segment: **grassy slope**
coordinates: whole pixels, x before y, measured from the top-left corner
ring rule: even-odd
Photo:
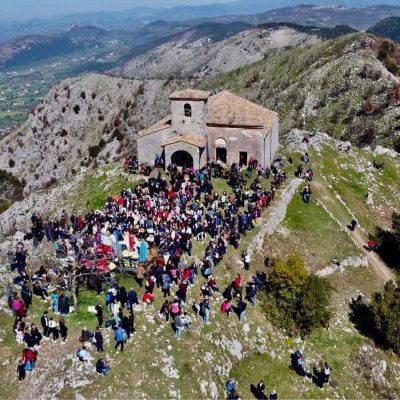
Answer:
[[[183,333],[182,342],[176,342],[169,325],[162,325],[155,317],[162,301],[158,291],[155,305],[146,311],[137,313],[136,325],[138,332],[122,354],[112,351],[113,339],[106,346],[106,354],[112,359],[113,367],[111,374],[107,378],[76,372],[76,364],[66,355],[73,354],[78,345],[77,338],[82,325],[95,327],[96,317],[86,311],[88,305],[94,305],[98,300],[94,294],[84,291],[80,293],[81,311],[68,317],[70,339],[63,348],[46,343],[41,347],[36,377],[15,388],[14,364],[19,352],[9,329],[11,317],[1,312],[0,333],[2,339],[1,358],[10,361],[11,368],[2,369],[1,397],[12,398],[20,396],[31,381],[32,385],[41,375],[51,388],[55,381],[66,379],[58,398],[74,398],[77,390],[86,397],[155,398],[199,398],[212,397],[213,390],[206,382],[215,382],[218,397],[222,399],[224,382],[228,375],[238,378],[242,398],[251,398],[250,385],[263,378],[269,390],[276,389],[281,398],[330,398],[341,396],[348,398],[361,398],[378,396],[384,388],[374,387],[367,370],[359,367],[355,362],[355,353],[360,346],[368,345],[369,341],[356,332],[347,318],[347,302],[359,289],[367,295],[379,287],[370,269],[350,267],[342,273],[338,272],[328,277],[335,288],[333,299],[333,319],[329,330],[318,330],[303,342],[290,338],[270,325],[263,315],[262,298],[256,308],[249,306],[247,320],[243,325],[235,317],[227,318],[218,312],[220,300],[213,300],[211,326],[205,326],[193,315],[193,330]],[[290,206],[281,231],[266,239],[265,253],[254,256],[252,270],[260,269],[264,255],[271,254],[284,256],[296,252],[302,256],[311,270],[323,268],[340,248],[340,257],[357,254],[357,250],[339,225],[315,202],[307,208],[296,196]],[[294,374],[289,368],[289,352],[296,347],[304,348],[309,363],[319,363],[326,358],[333,367],[333,385],[320,389]],[[244,272],[237,260],[256,232],[243,239],[239,251],[229,250],[229,254],[214,272],[222,288],[231,281],[237,271]],[[79,205],[93,207],[105,197],[107,190],[97,191],[107,183],[89,175],[83,184],[81,193],[91,190],[91,202],[81,196],[73,197]],[[319,172],[329,176],[324,169],[329,167],[332,157],[341,159],[341,155],[324,148],[320,154],[312,153],[313,167],[319,170],[315,181],[324,182]],[[374,360],[387,360],[390,369],[400,360],[380,350],[375,350]],[[64,377],[72,371],[82,378],[87,377],[91,383],[76,389],[76,381]],[[169,356],[180,379],[167,377],[162,369],[169,364]],[[37,322],[43,307],[41,302],[35,300],[33,319]],[[377,175],[378,183],[393,178],[389,170]],[[337,179],[350,179],[348,170],[337,170]],[[201,276],[187,298],[192,299],[199,291]],[[122,283],[128,288],[137,287],[131,278],[124,278]],[[203,254],[205,245],[196,243],[195,255]],[[360,198],[350,192],[347,200],[361,204]],[[389,190],[381,194],[388,202],[392,201]],[[223,182],[214,182],[219,191],[226,188]],[[339,212],[344,212],[342,203],[333,203]],[[53,351],[60,360],[58,364],[50,358]],[[242,347],[242,352],[233,351],[234,345]],[[354,212],[365,213],[361,207]],[[295,165],[300,156],[295,154]],[[392,377],[392,387],[397,381]],[[204,385],[205,391],[200,390],[200,385]],[[370,156],[362,152],[365,159]],[[316,190],[314,200],[319,196]],[[286,237],[285,230],[291,231]]]

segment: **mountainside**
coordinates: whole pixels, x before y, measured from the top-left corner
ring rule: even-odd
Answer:
[[[358,30],[364,30],[370,27],[385,18],[393,16],[400,16],[400,7],[395,5],[391,6],[384,5],[372,6],[361,8],[328,5],[324,6],[314,5],[300,5],[296,6],[274,9],[260,14],[244,16],[221,17],[221,21],[238,19],[244,21],[254,24],[261,24],[269,22],[282,22],[293,23],[301,25],[314,25],[322,27],[326,27],[340,25],[347,25]]]
[[[88,166],[92,162],[103,164],[122,157],[133,151],[133,134],[154,121],[163,114],[167,107],[169,90],[163,86],[163,82],[154,80],[147,82],[125,80],[99,75],[88,75],[79,78],[69,79],[51,90],[41,105],[30,113],[27,120],[15,131],[0,141],[0,170],[4,169],[26,182],[24,189],[25,194],[37,189],[53,185],[58,179],[73,175],[83,166]]]
[[[379,22],[375,25],[373,27],[369,28],[367,32],[373,34],[391,39],[392,40],[400,42],[400,17],[389,17]]]
[[[95,27],[83,26],[74,26],[63,33],[45,36],[33,36],[16,39],[6,43],[0,44],[0,110],[5,111],[0,113],[0,136],[4,127],[7,134],[10,127],[24,119],[24,113],[37,106],[48,91],[62,80],[89,72],[105,72],[113,69],[118,66],[171,40],[176,40],[185,32],[189,30],[192,40],[200,40],[204,37],[214,41],[221,40],[251,27],[249,23],[235,22],[227,24],[217,23],[204,23],[200,25],[196,22],[187,23],[177,22],[156,21],[145,26],[132,30],[122,30],[106,31]]]
[[[64,55],[79,50],[84,50],[97,47],[112,39],[106,30],[95,27],[89,26],[84,27],[73,27],[60,34],[52,35],[33,35],[20,37],[0,44],[0,68],[22,66],[26,67],[31,63],[39,61],[45,61],[52,57]]]
[[[283,9],[284,13],[288,7],[301,7],[302,1],[282,0],[239,0],[234,2],[207,4],[193,6],[189,5],[180,5],[168,8],[155,8],[143,6],[125,10],[108,12],[102,11],[83,13],[77,13],[49,18],[43,18],[48,7],[41,7],[40,18],[30,19],[26,21],[12,21],[9,17],[2,20],[2,29],[0,33],[0,43],[13,38],[22,34],[28,35],[33,34],[45,34],[62,31],[66,26],[78,23],[82,25],[94,25],[107,30],[114,29],[130,29],[162,19],[170,21],[175,21],[226,18],[226,16],[238,16],[259,14],[275,9]],[[333,2],[329,0],[318,0],[311,3],[317,7],[330,7],[334,4],[341,7],[336,13],[346,14],[348,12],[353,13],[355,8],[367,8],[374,7],[377,2],[373,0],[337,0]],[[377,10],[377,19],[369,25],[362,21],[365,14],[369,20],[369,10],[363,10],[360,14],[360,23],[367,28],[382,19],[394,15],[393,10],[398,4],[397,0],[385,0],[387,12],[382,17],[381,10]],[[280,18],[274,22],[291,21]],[[293,22],[303,24],[303,21],[298,20]],[[344,22],[336,22],[332,25],[340,24]],[[15,8],[20,4],[16,4],[13,8]],[[325,11],[322,15],[327,15]]]
[[[201,79],[132,81],[100,75],[90,75],[68,80],[50,91],[41,106],[34,110],[24,124],[0,142],[1,168],[26,181],[25,193],[50,185],[56,180],[69,175],[78,170],[80,166],[95,162],[101,164],[115,160],[134,150],[134,133],[168,113],[168,95],[177,88],[197,87],[216,91],[228,89],[280,113],[282,134],[295,127],[302,127],[323,129],[335,137],[362,145],[384,144],[389,147],[396,147],[400,130],[400,80],[388,68],[387,62],[399,63],[399,50],[394,45],[384,59],[379,59],[386,42],[367,34],[352,34],[328,41],[302,47],[290,46],[273,49],[271,44],[280,42],[283,33],[284,43],[288,45],[288,38],[305,39],[291,29],[264,31],[264,42],[270,47],[256,63],[213,77],[224,64],[224,57],[230,54],[222,45],[220,52],[215,52],[209,71],[210,78],[206,81],[207,71],[200,72]],[[264,30],[260,28],[243,34],[244,50]],[[165,69],[168,78],[174,69],[168,65]],[[318,41],[315,37],[304,36],[313,42]],[[189,73],[199,71],[183,69]]]
[[[400,130],[400,79],[393,72],[398,70],[399,60],[399,47],[371,35],[359,33],[345,36],[326,42],[303,48],[293,48],[269,52],[260,62],[217,77],[211,85],[214,89],[225,88],[241,94],[280,113],[282,132],[304,125],[308,128],[322,129],[336,137],[363,145],[374,145],[381,142],[390,147],[396,144]]]
[[[302,33],[293,28],[289,28],[282,26],[275,29],[257,29],[247,30],[224,40],[214,43],[213,36],[206,34],[199,36],[197,30],[188,31],[176,38],[126,63],[119,72],[126,77],[141,79],[179,77],[201,77],[214,76],[220,73],[229,71],[252,63],[261,60],[269,50],[289,46],[302,46],[316,43],[320,41],[317,35]]]

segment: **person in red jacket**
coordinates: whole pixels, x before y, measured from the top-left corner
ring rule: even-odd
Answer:
[[[367,244],[368,250],[368,251],[372,252],[371,251],[375,250],[375,247],[376,245],[374,241],[375,240],[369,239]]]
[[[149,304],[153,302],[155,298],[154,294],[150,293],[151,292],[146,291],[143,296],[142,299],[143,302],[147,304]]]
[[[241,278],[240,274],[237,274],[236,279],[235,277],[234,285],[237,290],[239,290],[241,286]]]
[[[35,366],[36,360],[36,353],[32,350],[29,348],[25,349],[24,349],[22,353],[21,360],[25,366],[25,369],[28,371],[32,371]]]

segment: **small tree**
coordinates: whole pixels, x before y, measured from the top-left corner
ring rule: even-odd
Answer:
[[[296,300],[297,297],[301,290],[302,286],[306,280],[307,274],[304,267],[304,263],[298,255],[294,255],[289,257],[287,261],[279,260],[274,261],[272,266],[273,270],[270,276],[270,283],[274,289],[276,296],[280,299],[291,302]]]
[[[272,264],[272,271],[267,282],[266,305],[267,314],[273,323],[280,327],[284,328],[290,333],[299,333],[304,336],[319,327],[326,327],[329,322],[331,314],[329,306],[332,289],[327,280],[314,275],[309,275],[306,271],[302,260],[298,255],[288,257],[287,261],[281,260],[274,260]]]
[[[313,330],[320,327],[325,327],[327,326],[331,316],[331,312],[329,308],[332,288],[327,280],[316,275],[309,275],[302,289],[302,291],[298,305],[298,310],[296,318],[297,324],[303,335],[309,333]]]
[[[376,331],[386,343],[389,346],[396,352],[400,354],[400,288],[395,285],[393,281],[389,281],[385,286],[382,293],[376,292],[372,297],[370,308],[372,312]]]
[[[95,158],[97,157],[100,151],[99,147],[100,146],[97,145],[89,147],[89,153],[90,157]]]
[[[393,213],[392,218],[392,230],[377,228],[376,236],[377,250],[385,262],[394,268],[400,269],[400,214]]]

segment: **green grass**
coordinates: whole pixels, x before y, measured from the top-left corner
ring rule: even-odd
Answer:
[[[318,191],[314,190],[310,205],[305,204],[300,195],[301,187],[295,195],[292,201],[288,207],[286,216],[282,224],[283,228],[291,234],[283,237],[278,233],[269,240],[266,241],[266,252],[273,255],[285,257],[290,254],[297,253],[303,258],[308,268],[312,270],[317,270],[323,268],[335,257],[342,259],[348,256],[358,254],[358,250],[349,237],[339,224],[333,219],[318,202],[319,198]],[[313,182],[311,186],[313,190]]]
[[[107,166],[102,169],[95,172],[89,172],[71,195],[70,203],[74,205],[74,212],[80,212],[99,209],[103,209],[108,196],[115,195],[119,195],[124,188],[134,189],[139,182],[137,176],[120,171],[111,179],[107,177],[107,172],[115,168],[115,165]]]
[[[381,156],[375,157],[371,154],[364,151],[355,149],[354,157],[339,153],[327,146],[323,146],[323,150],[320,155],[314,154],[314,155],[320,166],[320,171],[327,179],[333,190],[338,193],[355,215],[357,219],[368,231],[373,232],[376,226],[387,226],[391,215],[392,211],[398,209],[399,196],[400,190],[400,183],[397,177],[400,166],[399,161],[387,156]],[[384,171],[378,171],[371,167],[373,160],[386,163]],[[374,206],[367,203],[367,193],[372,194]],[[364,171],[357,172],[355,168],[364,169]],[[343,168],[344,164],[348,167]]]

